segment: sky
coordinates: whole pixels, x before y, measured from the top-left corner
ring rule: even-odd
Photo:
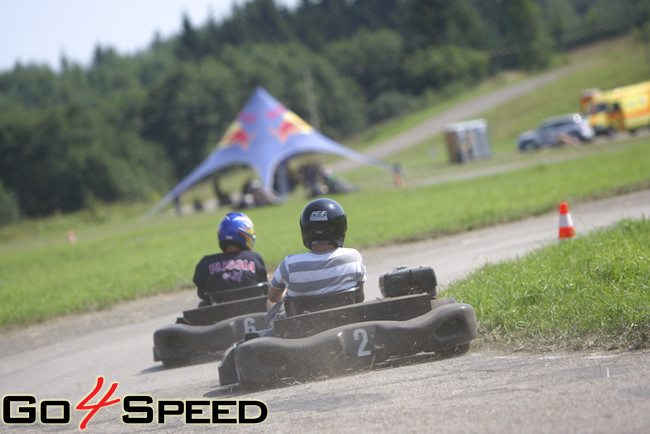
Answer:
[[[211,14],[218,23],[231,13],[233,3],[242,4],[245,0],[0,0],[0,72],[10,71],[18,60],[23,64],[45,64],[55,71],[59,70],[61,57],[64,53],[68,60],[86,67],[90,64],[95,47],[99,44],[103,47],[113,47],[120,55],[131,55],[148,48],[157,31],[163,39],[179,34],[182,26],[182,17],[185,12],[195,27],[203,25]],[[277,4],[294,7],[299,0],[276,0]]]

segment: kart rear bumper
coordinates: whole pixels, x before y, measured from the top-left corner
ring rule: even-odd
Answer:
[[[198,326],[185,324],[173,324],[156,330],[153,335],[154,347],[154,361],[162,361],[165,365],[172,366],[182,364],[192,360],[224,352],[228,347],[248,333],[266,328],[266,313],[249,313],[221,321],[215,324]]]
[[[229,349],[219,367],[220,384],[259,385],[276,381],[282,377],[307,378],[352,368],[363,369],[394,356],[402,356],[424,352],[433,352],[445,357],[453,353],[456,348],[468,345],[477,335],[476,314],[470,305],[459,303],[447,303],[438,306],[426,313],[405,321],[383,320],[360,322],[344,325],[305,338],[289,339],[274,337],[261,337],[237,344]]]

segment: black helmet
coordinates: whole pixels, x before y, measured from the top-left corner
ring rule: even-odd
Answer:
[[[314,200],[306,205],[301,215],[300,222],[303,243],[309,250],[313,241],[329,241],[337,247],[343,246],[344,241],[347,228],[347,217],[343,209],[340,204],[333,200],[324,198]]]

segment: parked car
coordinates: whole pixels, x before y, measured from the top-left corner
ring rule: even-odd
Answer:
[[[584,118],[580,114],[574,113],[551,117],[543,120],[535,130],[526,131],[519,136],[517,146],[520,151],[529,151],[538,149],[542,147],[547,147],[558,146],[564,144],[589,142],[594,138],[595,134],[594,130]]]

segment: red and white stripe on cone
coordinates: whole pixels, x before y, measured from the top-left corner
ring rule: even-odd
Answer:
[[[559,206],[560,219],[559,220],[559,239],[567,239],[575,236],[575,232],[571,216],[569,210],[568,204],[565,202],[561,202]]]

